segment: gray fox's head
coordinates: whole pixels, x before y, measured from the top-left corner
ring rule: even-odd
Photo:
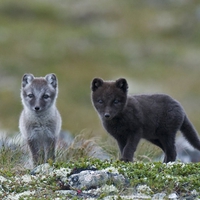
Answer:
[[[43,111],[45,111],[49,108],[54,104],[57,97],[58,89],[58,84],[57,79],[55,74],[48,74],[44,77],[35,77],[31,74],[24,74],[23,79],[22,77],[21,92],[21,97],[23,105],[29,109],[37,113],[39,113]]]

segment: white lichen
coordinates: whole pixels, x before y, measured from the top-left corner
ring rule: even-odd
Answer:
[[[29,183],[33,181],[32,180],[33,176],[26,174],[21,177],[21,181],[25,183]]]
[[[50,176],[54,176],[55,175],[57,177],[66,177],[70,174],[72,170],[68,168],[59,168],[61,169],[56,169],[51,172],[50,175]]]
[[[1,183],[7,181],[7,179],[2,176],[0,176],[0,181]]]
[[[21,197],[26,196],[30,196],[35,194],[35,191],[24,191],[24,192],[16,194],[14,193],[12,193],[3,199],[4,200],[19,200]]]
[[[105,169],[101,171],[103,171],[113,173],[119,174],[119,172],[117,168],[110,166],[112,167],[108,167]]]
[[[140,185],[135,189],[137,189],[137,193],[142,194],[148,194],[148,195],[153,193],[149,186],[145,185]]]

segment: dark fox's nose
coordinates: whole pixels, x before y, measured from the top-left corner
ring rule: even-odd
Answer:
[[[39,111],[40,109],[40,107],[36,106],[35,109],[35,111]]]
[[[110,114],[108,113],[106,113],[104,114],[105,118],[110,118]]]

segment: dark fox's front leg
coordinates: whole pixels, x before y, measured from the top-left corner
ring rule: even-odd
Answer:
[[[120,160],[127,162],[131,162],[133,161],[133,157],[139,142],[141,138],[141,134],[139,132],[136,134],[128,135],[126,139],[116,140],[118,141],[118,145],[121,153],[121,158]]]

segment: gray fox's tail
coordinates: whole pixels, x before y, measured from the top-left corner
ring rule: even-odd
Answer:
[[[192,124],[187,117],[186,115],[183,122],[183,123],[180,129],[180,130],[183,134],[186,139],[187,139],[192,146],[200,151],[200,140],[198,136],[198,132],[197,132]]]

